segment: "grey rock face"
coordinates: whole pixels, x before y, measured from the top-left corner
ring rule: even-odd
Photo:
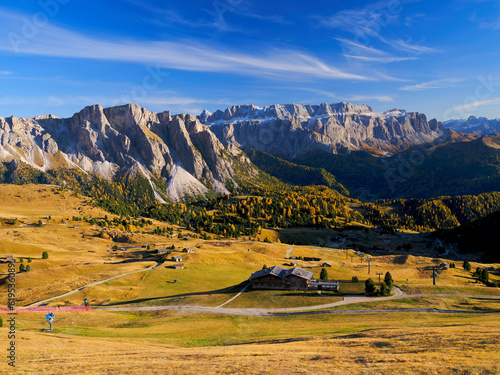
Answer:
[[[135,105],[127,105],[103,109],[99,104],[85,108],[69,119],[60,119],[52,115],[38,116],[33,119],[4,118],[0,117],[0,161],[23,161],[34,167],[45,171],[54,168],[65,167],[78,168],[111,180],[119,170],[128,170],[143,174],[148,180],[152,177],[161,178],[168,184],[173,177],[170,171],[181,171],[180,177],[175,178],[175,196],[169,197],[176,202],[183,197],[183,184],[186,184],[186,195],[191,191],[209,191],[202,185],[213,186],[218,192],[227,192],[225,185],[228,180],[234,183],[235,174],[233,167],[235,160],[208,127],[200,123],[194,116],[188,115],[171,116],[169,112],[155,113]]]
[[[273,154],[288,157],[298,156],[312,150],[321,149],[333,153],[352,150],[360,150],[367,146],[376,148],[383,152],[392,152],[411,145],[430,142],[446,135],[440,122],[433,120],[428,122],[424,114],[416,113],[407,113],[401,110],[392,110],[380,115],[367,105],[341,102],[336,104],[306,105],[273,105],[266,107],[258,107],[251,105],[234,106],[223,111],[218,110],[211,115],[203,114],[198,119],[209,126],[215,135],[225,144],[256,148]]]

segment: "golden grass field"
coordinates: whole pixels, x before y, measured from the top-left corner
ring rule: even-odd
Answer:
[[[500,330],[495,316],[474,316],[454,314],[432,314],[404,313],[298,317],[265,318],[182,314],[169,312],[141,314],[91,312],[59,315],[58,327],[54,333],[41,333],[39,327],[44,325],[43,316],[34,314],[18,316],[20,327],[17,344],[18,365],[16,374],[73,374],[77,373],[96,374],[197,374],[201,371],[206,374],[473,374],[497,374],[500,369]],[[5,363],[0,363],[0,372],[10,373]]]
[[[193,374],[202,371],[207,374],[322,374],[500,374],[500,314],[452,314],[401,312],[366,314],[330,314],[276,317],[260,317],[191,313],[172,311],[144,312],[115,312],[94,310],[90,312],[57,313],[54,333],[41,332],[47,325],[43,313],[21,313],[17,315],[17,369],[12,372],[4,360],[0,360],[0,373],[61,373]],[[251,274],[266,265],[292,266],[285,257],[291,245],[240,240],[209,240],[193,239],[185,241],[142,233],[125,233],[116,227],[116,234],[128,236],[130,242],[118,243],[99,237],[100,228],[83,222],[71,222],[72,216],[113,217],[99,209],[86,205],[85,199],[49,186],[33,185],[22,186],[0,185],[0,218],[19,218],[17,225],[0,225],[0,255],[13,254],[16,259],[31,257],[32,272],[16,274],[16,297],[22,306],[77,289],[94,282],[130,272],[143,270],[157,264],[141,246],[149,243],[154,249],[175,245],[177,250],[171,255],[182,255],[185,269],[175,270],[168,261],[151,270],[118,278],[49,302],[49,306],[81,305],[83,298],[88,298],[93,306],[115,305],[123,306],[185,305],[218,306],[237,294]],[[333,266],[327,269],[330,279],[350,280],[355,275],[362,282],[370,277],[378,281],[377,273],[391,272],[396,282],[407,294],[451,294],[457,297],[429,296],[387,301],[372,300],[354,305],[338,306],[334,310],[417,308],[452,309],[470,311],[500,311],[500,300],[482,299],[482,295],[500,295],[499,290],[479,284],[456,262],[457,268],[439,272],[436,286],[432,285],[431,272],[423,268],[448,260],[405,255],[372,257],[370,275],[366,264],[357,257],[352,261],[341,249],[294,246],[291,256],[321,256],[322,262],[297,261],[298,266],[310,270],[318,278],[324,260]],[[338,301],[343,297],[330,293],[320,296],[316,293],[249,290],[225,306],[231,308],[277,308],[314,306]],[[362,284],[341,283],[340,291],[345,294],[362,293]],[[279,233],[264,230],[261,236],[276,242]],[[6,307],[5,285],[0,285],[0,306]],[[114,252],[107,251],[114,245],[129,247],[126,251]],[[2,328],[0,343],[6,342],[7,329]],[[193,247],[196,252],[189,254],[180,252],[185,247]],[[471,262],[473,269],[479,266],[500,266]],[[45,224],[41,226],[27,225],[41,219]],[[42,251],[49,252],[49,259],[41,260]],[[6,272],[7,266],[0,264],[0,274]],[[499,274],[491,273],[492,280],[500,280]],[[137,262],[119,263],[133,258]],[[475,295],[471,299],[457,295]],[[154,227],[166,225],[155,221]]]

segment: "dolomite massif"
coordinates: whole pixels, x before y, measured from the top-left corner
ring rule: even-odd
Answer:
[[[75,168],[111,181],[118,172],[136,173],[148,179],[159,202],[181,200],[187,196],[205,195],[209,192],[226,193],[229,184],[234,187],[242,165],[252,173],[258,173],[239,147],[244,146],[286,157],[292,157],[316,150],[338,153],[364,149],[390,154],[413,145],[435,141],[446,136],[447,130],[436,120],[427,121],[425,114],[394,110],[379,114],[367,105],[346,103],[317,105],[272,105],[265,107],[250,105],[234,106],[225,110],[212,113],[205,111],[198,117],[188,114],[172,115],[169,111],[155,113],[134,104],[105,108],[99,105],[88,106],[68,119],[49,115],[32,118],[0,117],[0,162],[16,164],[20,161],[43,171],[59,168]],[[165,182],[163,191],[154,181]]]
[[[446,129],[435,119],[428,121],[424,114],[395,109],[380,114],[367,105],[341,102],[336,104],[306,105],[293,104],[289,105],[273,105],[265,107],[259,107],[252,105],[233,106],[223,111],[219,110],[212,114],[205,111],[197,118],[212,130],[223,143],[258,149],[282,157],[293,158],[318,149],[333,153],[347,152],[367,148],[373,148],[383,153],[393,153],[410,146],[434,141],[447,135]]]

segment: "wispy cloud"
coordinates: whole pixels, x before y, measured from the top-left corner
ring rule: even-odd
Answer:
[[[464,79],[439,79],[418,84],[405,86],[400,88],[400,90],[405,91],[420,91],[432,89],[436,89],[448,87],[453,87],[456,83],[464,81]]]
[[[480,101],[476,101],[456,106],[452,108],[452,111],[457,112],[461,112],[469,110],[474,108],[483,107],[489,105],[495,105],[500,104],[500,98],[494,98],[492,99]]]
[[[375,48],[371,46],[364,45],[344,38],[335,38],[340,42],[341,42],[344,47],[347,47],[351,53],[365,53],[379,55],[383,55],[386,53],[383,51]]]
[[[311,78],[359,80],[373,80],[373,78],[349,72],[328,64],[315,57],[299,51],[291,50],[277,49],[251,54],[227,49],[222,46],[200,41],[187,40],[167,41],[158,42],[154,41],[137,41],[112,38],[93,38],[58,27],[48,25],[40,29],[36,38],[17,44],[18,53],[33,55],[131,62],[156,65],[166,68],[189,71],[230,73],[251,76],[263,76],[281,78],[300,78],[305,76]],[[20,30],[22,23],[22,16],[10,13],[2,12],[4,27],[9,30]],[[0,35],[0,50],[6,52],[13,52],[13,46],[7,34]]]
[[[427,16],[426,15],[422,13],[417,13],[419,14],[412,14],[412,16],[406,17],[404,20],[404,25],[407,27],[412,27],[417,19],[426,19]]]
[[[383,102],[393,102],[394,98],[390,96],[386,95],[356,95],[345,98],[347,101],[368,102],[374,100],[374,101]]]
[[[205,14],[205,17],[194,18],[191,16],[186,16],[171,8],[158,7],[147,1],[129,0],[126,1],[154,15],[154,17],[150,17],[143,19],[147,22],[162,26],[168,26],[179,25],[190,28],[199,28],[208,29],[213,28],[219,31],[230,32],[243,31],[237,27],[229,25],[224,14],[233,13],[245,17],[273,23],[285,24],[290,22],[285,20],[283,16],[279,15],[262,15],[252,11],[247,3],[239,3],[238,6],[233,6],[231,1],[223,4],[216,2],[207,2],[206,7],[201,7],[197,10]]]
[[[410,41],[404,41],[400,39],[398,40],[391,40],[393,41],[383,40],[387,44],[393,47],[398,50],[421,54],[422,53],[444,53],[444,50],[411,43]]]
[[[0,71],[0,76],[11,76],[15,73],[14,72],[10,71]]]
[[[394,98],[390,96],[386,95],[350,95],[340,96],[336,93],[323,90],[319,89],[299,87],[294,87],[289,89],[298,90],[312,92],[321,95],[321,96],[330,98],[337,101],[358,102],[362,102],[369,103],[370,101],[387,102],[393,102]]]
[[[481,22],[480,25],[481,28],[496,31],[500,30],[500,17],[495,20],[496,21],[488,22]]]
[[[262,15],[252,12],[245,12],[235,11],[235,13],[245,17],[252,18],[269,22],[273,23],[284,24],[291,24],[291,22],[284,19],[284,17],[280,15]]]
[[[389,56],[385,57],[376,57],[360,56],[348,55],[344,54],[345,57],[352,59],[361,60],[359,61],[374,62],[385,63],[398,62],[412,60],[416,60],[419,58],[413,57],[393,57]]]
[[[324,97],[327,97],[332,99],[337,100],[340,98],[336,93],[319,89],[312,88],[306,87],[289,87],[285,89],[293,90],[297,90],[309,92],[314,92],[312,93],[318,94]]]
[[[219,17],[214,17],[211,15],[209,20],[199,18],[197,19],[188,18],[182,15],[175,10],[156,6],[147,1],[129,0],[125,0],[129,3],[147,12],[156,15],[153,17],[149,17],[144,20],[147,22],[162,26],[182,25],[191,28],[196,28],[203,27],[201,28],[213,27],[220,29],[225,29],[229,28],[225,24],[220,22]]]
[[[397,21],[399,17],[400,10],[392,5],[385,1],[380,1],[362,8],[341,10],[328,17],[317,17],[321,26],[329,28],[337,28],[357,35],[364,34],[370,36],[376,36],[381,26],[386,26]]]
[[[329,17],[317,17],[320,27],[338,29],[353,36],[351,40],[344,38],[337,38],[341,45],[345,57],[349,59],[353,58],[368,63],[385,63],[406,61],[415,59],[415,55],[443,52],[443,50],[415,43],[410,40],[404,40],[390,35],[390,27],[400,23],[399,19],[403,12],[403,5],[414,0],[402,0],[394,3],[383,1],[368,5],[363,8],[342,10]],[[394,50],[400,53],[409,54],[409,57],[392,57]],[[372,55],[387,55],[383,58],[373,58]],[[373,47],[374,44],[385,47],[383,49]],[[406,16],[406,23],[410,22],[410,18]]]

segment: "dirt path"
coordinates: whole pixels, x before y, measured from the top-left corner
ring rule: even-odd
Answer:
[[[217,308],[221,308],[226,305],[228,304],[238,297],[244,292],[245,292],[248,287],[253,283],[249,282],[240,292],[233,297],[227,301],[218,306],[217,307]]]
[[[481,311],[459,310],[423,309],[378,309],[334,310],[313,310],[319,307],[311,306],[306,309],[302,308],[302,311],[295,311],[295,309],[268,309],[246,308],[223,308],[200,306],[144,306],[142,307],[97,307],[93,310],[118,311],[147,311],[174,310],[189,313],[207,313],[246,316],[268,317],[285,316],[313,315],[324,314],[356,314],[400,312],[423,312],[446,313],[484,314],[500,314],[500,311]]]
[[[225,303],[217,307],[183,305],[157,306],[123,307],[96,307],[95,310],[118,311],[142,311],[175,310],[185,312],[195,312],[219,314],[268,317],[273,316],[320,314],[332,313],[341,314],[375,313],[380,312],[428,312],[451,313],[462,313],[481,314],[500,313],[500,311],[483,312],[479,311],[455,310],[421,309],[399,309],[377,310],[324,310],[326,309],[341,306],[360,303],[426,297],[478,297],[490,299],[500,299],[500,296],[456,295],[458,294],[423,294],[407,295],[400,289],[395,287],[395,295],[386,297],[345,296],[343,301],[327,304],[303,307],[274,309],[252,308],[223,308],[223,306],[231,301],[239,295],[234,297]]]

